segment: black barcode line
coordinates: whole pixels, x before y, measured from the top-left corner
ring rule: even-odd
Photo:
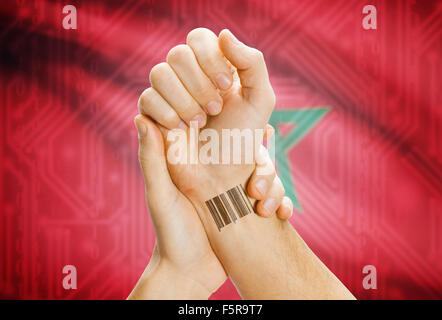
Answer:
[[[236,212],[240,212],[241,209],[239,204],[238,203],[235,198],[235,196],[232,190],[233,189],[229,190],[228,189],[227,193],[229,197],[229,198],[232,203],[234,207]]]
[[[248,197],[246,196],[245,191],[241,184],[231,189],[226,192],[214,197],[206,202],[206,204],[219,231],[221,230],[221,228],[229,224],[233,221],[235,223],[238,218],[242,218],[248,214],[253,212],[253,208]]]
[[[233,202],[236,209],[236,211],[240,217],[243,217],[244,215],[245,210],[246,210],[241,198],[240,197],[237,190],[234,188],[230,190],[229,189],[228,193]]]
[[[216,216],[218,220],[219,225],[219,229],[220,229],[225,226],[225,224],[222,218],[221,214],[217,208],[216,203],[215,204],[214,199],[210,199],[211,203],[214,209],[214,213]]]
[[[250,209],[247,204],[246,200],[244,200],[248,197],[244,194],[243,195],[244,190],[239,187],[241,186],[237,186],[235,189],[236,193],[235,193],[237,198],[241,205],[241,217],[245,216],[246,215],[251,212]]]
[[[240,195],[245,197],[246,201],[246,205],[247,203],[249,208],[249,213],[252,212],[253,212],[253,207],[251,203],[249,198],[247,197],[243,186],[241,185],[237,188],[241,188],[242,192],[242,194],[240,191]]]
[[[244,198],[241,193],[241,189],[237,186],[235,190],[236,197],[237,197],[239,202],[241,205],[241,212],[240,210],[241,217],[245,216],[249,211],[247,205],[247,204],[244,200]]]
[[[232,208],[229,203],[225,194],[221,194],[220,196],[225,208],[226,208],[231,218],[234,223],[236,222],[237,218]]]
[[[213,198],[213,202],[215,203],[216,207],[216,208],[220,214],[224,222],[224,225],[226,225],[230,223],[231,222],[230,218],[223,205],[221,201],[219,196],[217,196]]]
[[[206,203],[207,207],[208,207],[213,219],[214,219],[215,223],[216,224],[219,231],[224,225],[221,220],[213,203],[212,204],[212,200],[207,200]]]

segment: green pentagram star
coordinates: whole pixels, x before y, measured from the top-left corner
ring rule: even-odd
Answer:
[[[269,123],[275,128],[274,142],[275,148],[275,158],[281,180],[284,186],[287,196],[292,200],[295,207],[298,211],[302,212],[302,208],[293,181],[287,156],[288,151],[298,143],[318,122],[330,109],[327,107],[318,107],[320,108],[289,110],[277,110],[272,113]],[[295,125],[294,129],[284,136],[281,136],[277,129],[279,124],[283,124],[284,123],[294,123]],[[273,152],[271,148],[269,152]]]

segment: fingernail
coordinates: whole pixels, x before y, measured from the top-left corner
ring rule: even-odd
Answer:
[[[293,207],[290,199],[286,197],[284,197],[282,201],[282,203],[278,210],[279,210],[278,215],[280,218],[285,220],[290,218],[292,216],[293,212]]]
[[[263,179],[261,179],[257,181],[255,185],[256,188],[261,195],[261,196],[265,196],[265,195],[267,192],[267,187],[268,189],[267,182],[267,181]]]
[[[270,199],[266,199],[263,205],[264,209],[270,214],[274,212],[275,212],[276,208],[276,200],[272,198],[268,198]]]
[[[147,130],[146,126],[138,120],[136,118],[134,121],[136,128],[138,132],[138,137],[140,138],[145,136],[147,132]]]
[[[216,115],[221,112],[221,107],[220,103],[219,103],[215,101],[210,101],[206,106],[207,112],[211,115]]]
[[[226,74],[222,73],[216,77],[216,82],[219,88],[224,90],[229,88],[231,84],[231,80],[230,79]]]
[[[198,123],[198,127],[201,128],[206,124],[206,118],[204,114],[198,114],[190,121],[196,121]]]
[[[187,124],[186,126],[185,122],[181,121],[180,122],[178,126],[178,128],[183,130],[187,130]]]
[[[290,199],[286,197],[284,197],[283,200],[283,205],[290,211],[294,210],[293,209],[293,205]]]

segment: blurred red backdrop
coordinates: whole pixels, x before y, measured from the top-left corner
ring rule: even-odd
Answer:
[[[295,213],[290,221],[327,266],[361,299],[442,298],[442,248],[441,89],[441,46],[442,2],[436,1],[195,1],[3,1],[0,5],[1,72],[0,77],[1,106],[0,155],[0,298],[38,299],[125,299],[146,265],[154,244],[154,232],[144,201],[144,187],[137,160],[137,139],[133,123],[138,95],[148,86],[148,72],[152,66],[164,60],[169,48],[185,41],[186,34],[195,27],[207,27],[217,32],[227,27],[243,41],[263,51],[277,97],[277,110],[328,106],[331,110],[289,153],[291,172],[303,211]],[[68,263],[77,267],[79,289],[67,291],[62,288],[62,267]],[[362,29],[362,9],[367,3],[377,7],[377,30]],[[77,7],[78,30],[64,30],[62,8],[68,3]],[[366,265],[375,265],[378,277],[378,290],[364,290],[362,269]],[[240,297],[228,281],[212,298],[235,299]]]

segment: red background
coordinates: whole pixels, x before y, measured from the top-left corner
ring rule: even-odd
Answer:
[[[137,140],[132,121],[137,112],[137,97],[148,84],[148,72],[153,65],[162,61],[171,47],[185,41],[186,34],[195,27],[206,26],[217,32],[227,27],[243,41],[263,51],[277,97],[277,110],[330,106],[330,111],[289,154],[293,177],[304,213],[294,213],[291,221],[313,250],[359,299],[442,298],[442,248],[441,89],[441,45],[442,3],[437,1],[230,1],[1,1],[0,8],[1,72],[0,77],[0,142],[0,298],[83,299],[126,298],[146,265],[154,243],[154,232],[145,206],[143,184],[137,160]],[[76,265],[78,273],[78,290],[67,291],[62,288],[62,267],[68,264]],[[378,30],[364,30],[361,25],[363,5],[375,4],[378,14]],[[72,3],[77,8],[78,30],[62,29],[62,6]],[[378,290],[364,290],[362,269],[366,264],[377,267]],[[232,284],[228,281],[212,298],[239,298]]]

